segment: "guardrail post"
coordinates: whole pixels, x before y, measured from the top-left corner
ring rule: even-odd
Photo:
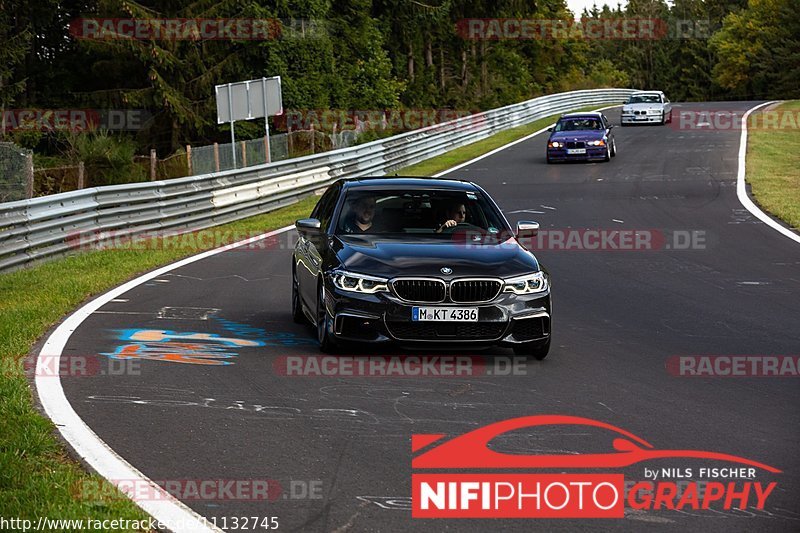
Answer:
[[[241,150],[242,156],[242,168],[246,167],[247,165],[246,143],[245,141],[240,141]]]
[[[292,158],[293,156],[293,135],[294,133],[290,128],[287,132],[287,158]]]
[[[150,181],[156,181],[156,165],[157,157],[155,149],[150,149]]]
[[[79,190],[85,188],[85,165],[83,161],[78,162],[78,182],[77,187]]]
[[[34,192],[34,177],[33,156],[32,152],[26,153],[26,198],[33,198]]]
[[[192,155],[191,150],[192,149],[191,145],[186,145],[186,153],[187,163],[188,175],[191,176],[193,175],[192,159]]]
[[[220,171],[220,165],[219,146],[217,142],[216,141],[213,145],[213,149],[215,165],[215,171],[218,172]]]

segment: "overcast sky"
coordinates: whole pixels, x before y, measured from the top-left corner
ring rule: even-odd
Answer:
[[[567,3],[571,11],[578,17],[579,17],[585,7],[589,11],[596,2],[598,9],[602,9],[603,4],[608,4],[612,9],[616,8],[617,3],[620,3],[624,7],[627,2],[626,0],[567,0]]]

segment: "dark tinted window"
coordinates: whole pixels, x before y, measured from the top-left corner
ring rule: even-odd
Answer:
[[[490,202],[481,193],[470,191],[435,190],[405,191],[401,190],[348,191],[336,225],[336,233],[341,235],[354,234],[369,234],[378,235],[401,234],[429,235],[433,238],[452,236],[454,232],[465,232],[474,231],[484,239],[489,236],[498,236],[508,233],[504,221]]]

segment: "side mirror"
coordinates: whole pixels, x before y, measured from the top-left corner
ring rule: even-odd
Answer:
[[[552,127],[550,127],[548,128],[547,129],[548,132],[553,132],[554,130],[554,128]]]
[[[516,228],[516,233],[517,237],[524,236],[536,236],[538,232],[539,228],[539,223],[534,221],[518,221]]]
[[[614,128],[616,126],[613,124],[609,124],[608,127],[609,130]]]
[[[315,235],[320,233],[321,229],[321,223],[319,219],[313,218],[308,218],[304,219],[300,219],[296,221],[295,226],[298,232],[303,235]]]

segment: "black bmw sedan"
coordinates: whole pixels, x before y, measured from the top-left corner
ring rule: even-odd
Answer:
[[[314,323],[322,352],[333,352],[344,342],[373,343],[393,342],[406,345],[454,348],[458,346],[499,345],[513,347],[515,353],[544,359],[550,348],[551,301],[549,275],[522,243],[539,229],[535,222],[519,222],[513,230],[496,204],[483,189],[474,183],[441,179],[396,177],[340,180],[327,189],[308,218],[295,222],[299,237],[292,258],[292,310],[294,321]]]

